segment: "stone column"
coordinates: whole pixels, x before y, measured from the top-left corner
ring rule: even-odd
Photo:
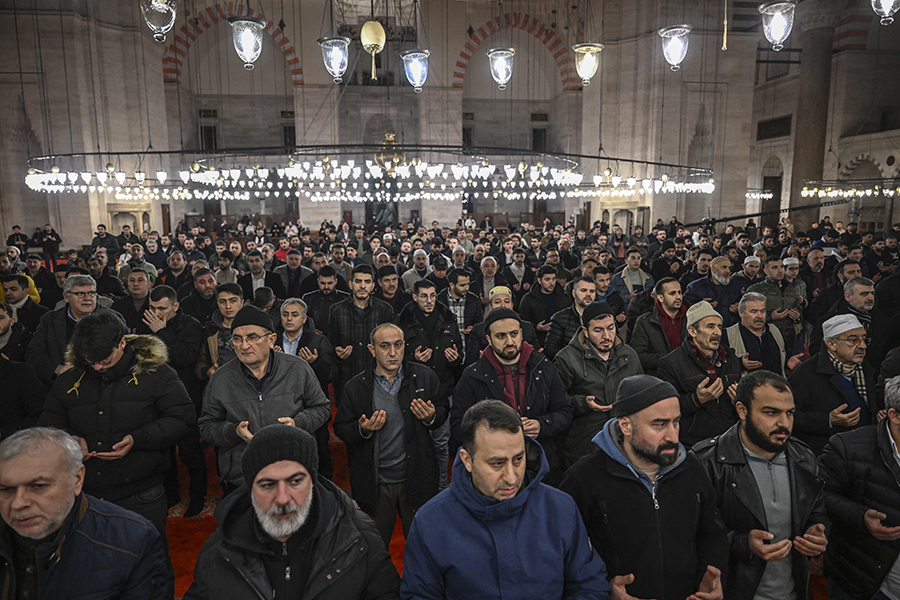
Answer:
[[[802,48],[799,85],[800,94],[795,115],[794,145],[789,202],[791,207],[802,206],[810,201],[801,197],[804,181],[821,179],[823,174],[830,93],[830,79],[832,64],[832,45],[836,22],[846,4],[841,0],[807,0],[797,5],[795,22],[802,32]],[[804,210],[791,213],[792,221],[804,229],[811,223],[818,220],[818,210]]]

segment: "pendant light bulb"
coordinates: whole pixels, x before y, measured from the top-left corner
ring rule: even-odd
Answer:
[[[341,83],[348,66],[349,48],[350,38],[342,36],[328,35],[319,39],[318,42],[322,50],[323,59],[326,69],[333,78],[335,83]]]
[[[254,67],[254,62],[259,58],[262,48],[262,33],[267,21],[247,15],[228,17],[228,23],[233,27],[233,41],[235,49],[239,57],[244,63],[244,68],[251,71]]]
[[[600,62],[600,53],[604,47],[601,43],[582,43],[572,46],[575,56],[576,71],[582,79],[582,85],[586,86],[590,84],[592,78],[597,72]]]
[[[166,33],[170,31],[174,25],[177,15],[177,7],[176,0],[140,0],[140,6],[143,17],[148,27],[154,34],[153,36],[155,41],[162,43],[166,40]]]
[[[516,52],[516,48],[494,48],[488,50],[486,53],[490,61],[490,68],[492,77],[498,85],[498,89],[504,90],[512,75],[513,63]]]
[[[767,39],[772,45],[773,51],[779,51],[784,48],[783,44],[789,36],[792,29],[794,18],[795,3],[791,1],[773,0],[760,5],[758,9],[762,16],[762,21],[764,33]]]
[[[682,24],[661,28],[658,33],[662,40],[664,56],[666,60],[671,66],[671,71],[679,71],[681,63],[685,58],[688,47],[688,34],[692,31],[692,26],[688,24]]]

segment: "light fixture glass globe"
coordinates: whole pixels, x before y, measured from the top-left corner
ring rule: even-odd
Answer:
[[[318,42],[322,50],[324,64],[327,70],[332,76],[335,83],[341,83],[343,75],[346,71],[348,64],[350,38],[340,36],[328,35],[319,39]]]
[[[401,52],[400,55],[404,63],[404,68],[407,79],[413,87],[416,93],[421,93],[422,87],[427,79],[428,73],[430,51],[426,49],[414,49]]]
[[[494,48],[488,50],[485,54],[489,57],[491,74],[497,84],[500,90],[504,90],[512,75],[513,63],[516,52],[516,48]]]
[[[582,85],[585,86],[589,85],[592,77],[596,74],[600,63],[600,53],[604,46],[598,43],[581,43],[572,46],[575,56],[576,71],[582,79]]]
[[[174,25],[177,14],[177,9],[176,0],[140,0],[140,6],[144,20],[148,26],[154,33],[154,39],[161,43],[165,41],[167,32],[171,30]]]
[[[762,16],[763,28],[766,38],[772,45],[774,51],[779,51],[783,48],[783,44],[790,34],[793,26],[795,5],[793,1],[773,0],[760,5],[758,9]]]
[[[871,0],[872,7],[876,14],[880,16],[882,25],[890,25],[893,21],[892,15],[896,13],[900,7],[900,0]]]
[[[250,70],[254,68],[254,63],[258,58],[262,49],[262,33],[267,21],[246,15],[229,17],[228,22],[233,28],[233,40],[236,52],[244,64],[245,69]]]
[[[671,71],[679,71],[681,62],[684,60],[688,47],[688,34],[692,31],[692,26],[688,24],[682,24],[665,27],[659,30],[658,33],[662,39],[664,56],[666,60],[671,66]]]

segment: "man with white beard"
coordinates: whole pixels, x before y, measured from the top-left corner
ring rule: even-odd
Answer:
[[[318,461],[315,438],[300,428],[277,424],[262,428],[254,435],[242,456],[242,467],[247,483],[222,501],[215,511],[219,528],[205,544],[198,558],[192,583],[184,600],[257,597],[278,600],[290,598],[398,598],[399,576],[371,519],[355,507],[349,497],[328,479],[316,477]]]
[[[737,279],[731,275],[730,260],[725,257],[717,257],[710,262],[709,276],[694,281],[688,285],[684,292],[683,299],[688,305],[693,305],[701,301],[706,301],[723,317],[723,328],[727,328],[738,321],[738,303],[743,294],[741,285]]]

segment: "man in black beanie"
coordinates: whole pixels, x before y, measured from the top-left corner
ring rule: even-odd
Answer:
[[[681,600],[690,597],[718,600],[723,598],[721,581],[728,563],[729,544],[725,527],[719,516],[715,493],[698,459],[678,442],[680,411],[677,391],[670,383],[649,375],[633,375],[619,383],[611,418],[593,440],[600,450],[577,462],[566,474],[560,487],[575,499],[594,546],[607,565],[614,597],[654,598],[660,600]],[[659,549],[648,553],[647,548]]]
[[[265,426],[280,423],[298,427],[312,433],[330,419],[330,404],[309,364],[298,356],[273,351],[277,338],[271,316],[253,306],[244,306],[232,320],[232,339],[238,360],[233,360],[220,367],[211,377],[205,393],[202,412],[198,423],[202,437],[219,448],[218,460],[223,489],[227,495],[245,482],[241,466],[241,456],[256,432]]]
[[[193,582],[184,599],[209,599],[246,597],[339,599],[360,598],[397,598],[399,588],[399,576],[370,518],[356,508],[350,498],[329,480],[316,477],[318,462],[315,439],[303,429],[277,424],[261,428],[247,445],[240,462],[247,483],[220,503],[215,512],[219,528],[202,548],[196,564]]]

